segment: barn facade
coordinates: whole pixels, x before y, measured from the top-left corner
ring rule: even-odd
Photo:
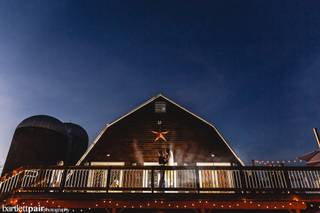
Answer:
[[[95,140],[93,144],[78,162],[78,166],[87,163],[94,165],[158,165],[159,152],[167,153],[171,158],[171,165],[236,165],[240,166],[244,164],[228,144],[225,139],[213,125],[179,105],[165,96],[159,94],[144,103],[132,111],[115,121],[107,125]]]

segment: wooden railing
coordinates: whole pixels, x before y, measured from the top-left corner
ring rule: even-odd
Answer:
[[[193,166],[132,166],[110,167],[84,166],[82,167],[66,167],[26,168],[6,179],[0,182],[0,195],[4,195],[16,192],[48,192],[52,193],[56,192],[101,193],[199,193],[292,193],[320,193],[320,169],[316,167],[215,167]]]

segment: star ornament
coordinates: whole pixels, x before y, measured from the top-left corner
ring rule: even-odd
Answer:
[[[165,138],[165,135],[169,133],[169,131],[162,131],[158,132],[156,131],[152,131],[153,135],[154,133],[156,138],[155,137],[154,142],[156,142],[161,139],[161,140],[166,141],[168,140]]]

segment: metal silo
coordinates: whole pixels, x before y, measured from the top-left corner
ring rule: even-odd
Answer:
[[[24,166],[32,166],[39,165],[43,166],[50,165],[56,165],[58,161],[64,160],[66,155],[66,151],[68,147],[68,139],[67,132],[62,122],[53,117],[45,115],[36,115],[23,120],[17,127],[14,133],[10,148],[5,163],[2,174],[10,172],[14,169]]]
[[[68,146],[66,160],[66,165],[75,165],[78,160],[79,160],[86,150],[88,146],[88,135],[86,131],[80,126],[76,124],[72,123],[64,123],[68,136]]]

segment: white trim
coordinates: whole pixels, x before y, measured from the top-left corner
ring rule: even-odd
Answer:
[[[159,162],[144,162],[143,165],[146,166],[159,166],[160,165]]]
[[[228,144],[224,137],[222,135],[212,124],[200,117],[183,107],[179,105],[173,101],[161,94],[158,94],[158,95],[150,99],[141,105],[131,111],[118,119],[114,121],[110,124],[107,124],[106,126],[96,138],[89,148],[80,159],[77,163],[76,165],[80,165],[80,164],[83,160],[89,153],[93,147],[98,141],[100,138],[106,131],[109,127],[126,117],[138,110],[146,105],[150,103],[154,100],[160,97],[161,97],[178,107],[183,110],[202,121],[208,125],[215,130],[225,144],[236,158],[241,164],[243,167],[244,165],[243,161],[242,161]]]
[[[213,165],[216,166],[231,166],[231,163],[229,162],[214,162]]]
[[[214,163],[212,162],[196,162],[196,166],[214,166]]]

